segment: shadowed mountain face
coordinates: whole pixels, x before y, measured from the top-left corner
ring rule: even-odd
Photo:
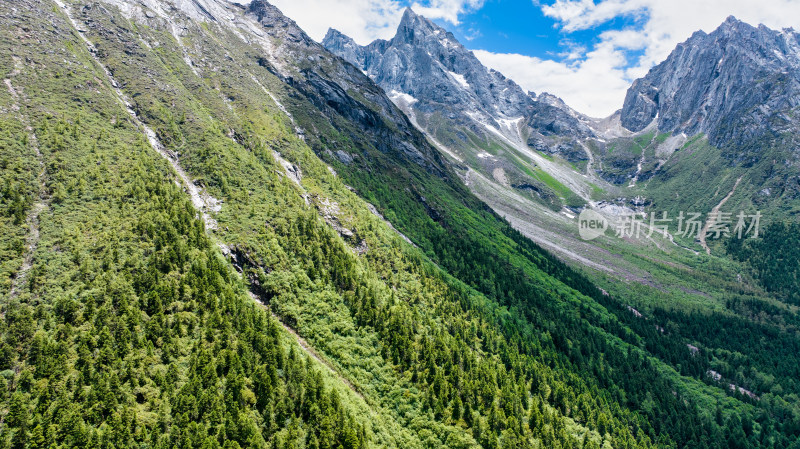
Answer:
[[[248,6],[248,13],[253,16],[261,23],[268,34],[277,42],[275,54],[260,58],[262,64],[298,91],[325,114],[331,114],[344,119],[351,125],[370,136],[369,143],[383,152],[397,152],[427,170],[444,176],[444,170],[438,152],[432,150],[423,137],[410,123],[406,117],[369,78],[352,66],[330,56],[322,46],[311,39],[290,19],[286,17],[274,6],[263,0],[255,0]],[[339,127],[339,131],[346,132],[353,141],[361,140],[364,136]],[[351,154],[340,154],[341,159],[348,162],[353,159]],[[351,93],[358,92],[358,98]]]

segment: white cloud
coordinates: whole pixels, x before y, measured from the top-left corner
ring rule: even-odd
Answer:
[[[621,36],[610,34],[600,37],[605,41],[611,41],[623,48],[623,39],[627,42],[639,42],[646,52],[638,64],[643,67],[649,67],[665,59],[675,46],[689,37],[694,31],[701,30],[711,32],[730,15],[753,25],[763,24],[774,29],[800,26],[800,3],[796,0],[669,0],[606,0],[595,3],[591,0],[557,0],[554,4],[542,6],[543,13],[558,21],[566,32],[589,29],[620,16],[640,15],[646,19],[642,28],[626,30],[627,36]]]
[[[618,17],[638,17],[637,26],[625,29],[605,31],[599,34],[599,43],[578,59],[572,50],[563,62],[543,60],[520,55],[497,54],[481,51],[475,53],[486,64],[502,72],[528,89],[538,92],[548,91],[561,97],[574,108],[589,115],[604,116],[621,107],[627,87],[632,80],[642,76],[653,66],[664,60],[675,47],[697,30],[712,31],[730,15],[753,25],[764,24],[775,29],[800,26],[800,1],[794,0],[603,0],[596,3],[591,0],[557,0],[552,4],[540,6],[545,15],[554,19],[561,30],[568,34],[575,31],[591,29]],[[641,57],[632,64],[624,57],[629,50],[642,51]]]
[[[565,31],[572,31],[585,29],[619,16],[643,11],[648,0],[606,0],[596,4],[591,0],[558,0],[551,5],[542,5],[542,10],[546,15],[562,22]]]
[[[442,19],[456,26],[460,23],[458,17],[462,14],[479,9],[483,4],[484,0],[430,0],[427,5],[417,2],[412,5],[412,9],[418,14],[431,19]]]
[[[394,0],[269,0],[286,15],[294,20],[315,40],[321,41],[330,26],[351,37],[359,44],[365,45],[376,39],[388,39],[394,36],[405,8],[401,2]],[[415,12],[431,19],[441,19],[458,26],[460,16],[481,7],[484,0],[426,0],[415,2],[412,6]]]
[[[499,71],[519,84],[525,89],[537,93],[548,92],[559,96],[569,105],[579,111],[591,116],[604,117],[621,107],[621,101],[629,85],[624,70],[619,67],[625,66],[625,54],[608,44],[601,44],[588,54],[585,59],[571,64],[516,54],[500,54],[479,50],[473,52],[484,65]]]
[[[403,13],[403,6],[396,0],[269,0],[272,4],[279,8],[284,14],[297,22],[299,26],[315,40],[321,41],[330,26],[335,28],[356,40],[359,44],[364,45],[375,39],[381,38],[385,39],[393,36]]]
[[[621,107],[628,87],[633,80],[644,75],[654,65],[664,60],[677,44],[687,39],[693,32],[701,29],[709,33],[731,15],[754,25],[761,23],[776,29],[800,25],[800,0],[533,0],[564,34],[564,53],[552,56],[558,60],[542,59],[523,55],[491,53],[477,50],[476,54],[487,66],[497,69],[527,89],[537,92],[546,91],[561,97],[575,109],[593,116],[606,116]],[[363,45],[377,38],[389,39],[394,35],[405,5],[411,3],[416,12],[432,19],[442,19],[456,26],[463,15],[481,8],[486,0],[269,0],[295,21],[314,39],[321,40],[329,27],[337,28]],[[570,41],[570,32],[592,29],[619,17],[635,17],[635,25],[627,28],[598,32],[596,44]],[[628,60],[631,51],[635,51],[638,59]]]

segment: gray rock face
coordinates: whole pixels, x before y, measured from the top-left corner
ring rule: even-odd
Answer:
[[[486,133],[485,124],[502,130],[500,123],[521,119],[522,125],[529,127],[529,132],[537,147],[553,153],[559,152],[563,145],[552,142],[554,136],[573,138],[589,136],[593,132],[576,118],[577,115],[557,98],[544,94],[539,97],[531,93],[526,93],[521,87],[498,72],[487,68],[449,32],[407,8],[395,36],[390,41],[378,40],[361,48],[350,38],[335,30],[330,30],[323,41],[324,46],[361,69],[391,96],[402,94],[411,96],[415,113],[427,115],[438,113],[456,125],[463,125],[478,134]],[[569,158],[585,159],[585,152],[569,152]]]
[[[640,131],[658,117],[658,127],[663,132],[707,133],[712,144],[719,147],[743,144],[797,129],[796,121],[791,118],[789,112],[800,105],[800,35],[791,30],[776,31],[763,26],[753,27],[730,16],[718,29],[711,33],[697,32],[674,50],[667,60],[655,67],[643,78],[636,81],[627,93],[621,117],[623,126],[633,131]]]
[[[423,136],[375,83],[353,66],[332,55],[322,46],[314,41],[294,22],[265,0],[253,0],[248,7],[248,14],[254,16],[273,40],[275,48],[268,58],[260,58],[259,63],[281,78],[322,112],[339,131],[346,134],[354,141],[359,141],[369,135],[371,145],[383,153],[396,153],[431,172],[444,176],[445,172],[439,154],[430,147]],[[352,124],[358,128],[358,133],[348,129]],[[352,158],[344,152],[346,161],[352,162]],[[347,124],[340,122],[337,118],[344,118]]]
[[[633,131],[640,131],[650,124],[657,115],[659,106],[659,92],[647,79],[637,79],[627,93],[623,108],[623,113],[621,117],[622,125],[626,128]]]
[[[323,43],[325,47],[362,69],[388,92],[395,91],[410,95],[419,100],[421,104],[433,108],[436,104],[454,107],[467,103],[485,111],[515,117],[528,114],[533,102],[520,87],[497,72],[486,69],[471,52],[462,46],[451,33],[407,8],[395,37],[389,41],[378,40],[363,48],[359,47],[351,39],[335,30],[330,30]]]
[[[364,66],[364,50],[351,38],[334,29],[329,29],[323,41],[323,45],[331,52],[340,56],[347,61],[352,63],[358,67]]]
[[[584,138],[593,137],[594,133],[590,127],[576,118],[576,114],[559,98],[547,93],[541,93],[535,100],[533,104],[533,111],[528,120],[528,125],[533,129],[545,136],[566,136]]]

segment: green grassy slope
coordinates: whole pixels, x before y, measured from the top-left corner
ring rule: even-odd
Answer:
[[[168,164],[149,147],[116,99],[102,73],[52,4],[27,4],[48,8],[43,19],[32,8],[3,26],[2,55],[17,55],[26,67],[9,78],[20,93],[20,120],[36,136],[46,167],[47,208],[40,215],[40,237],[26,284],[17,296],[3,296],[2,345],[2,447],[173,447],[265,446],[271,435],[275,442],[297,439],[303,423],[333,445],[360,446],[366,439],[364,419],[355,420],[356,401],[281,334],[280,325],[246,295],[245,286],[219,254],[183,192],[174,183]],[[39,43],[53,52],[35,51],[34,43],[14,34],[24,27],[35,32]],[[16,155],[31,158],[33,150],[29,139]]]

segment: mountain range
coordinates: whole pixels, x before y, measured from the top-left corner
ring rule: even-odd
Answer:
[[[633,83],[619,112],[601,121],[580,115],[552,95],[528,93],[496,71],[486,68],[447,31],[408,9],[393,40],[380,40],[363,47],[331,28],[322,44],[363,70],[418,122],[419,127],[462,159],[470,149],[480,150],[486,140],[499,140],[498,146],[509,143],[521,154],[529,149],[559,156],[591,176],[594,168],[602,179],[616,185],[660,175],[659,170],[670,163],[672,152],[694,136],[703,135],[713,147],[723,150],[731,166],[759,164],[767,146],[793,148],[797,124],[798,72],[798,34],[790,30],[774,31],[762,26],[755,28],[731,17],[711,34],[697,32],[643,78]],[[626,144],[624,139],[644,135],[649,125],[658,134],[669,134],[671,148],[654,148],[657,154],[634,158],[634,154],[613,155],[614,146]],[[554,169],[552,175],[584,199],[588,199],[571,178]],[[781,201],[796,199],[796,179],[782,179],[780,191],[791,190]],[[527,164],[549,168],[540,160],[524,154],[502,158],[512,165],[516,156],[528,159]],[[781,156],[791,167],[797,160],[792,151]],[[595,158],[598,165],[583,170]],[[487,168],[486,161],[471,166]]]
[[[565,214],[557,220],[562,227],[585,206],[608,215],[611,220],[646,206],[676,215],[681,211],[709,212],[729,193],[727,207],[741,211],[758,209],[777,220],[795,216],[798,204],[797,154],[795,150],[798,61],[798,34],[791,30],[774,31],[762,26],[755,28],[731,17],[710,35],[700,31],[678,46],[668,59],[632,85],[620,110],[608,118],[594,119],[578,113],[549,93],[525,93],[517,84],[483,65],[446,30],[407,9],[394,39],[376,41],[363,47],[331,28],[322,44],[368,74],[457,167],[472,191],[529,237],[562,256],[586,264],[586,256],[576,254],[584,245],[578,240],[565,245],[562,236],[547,235],[554,222],[538,218],[549,213],[539,205]],[[707,248],[706,242],[689,238],[685,245]],[[589,262],[597,266],[614,262],[603,256]],[[703,179],[703,186],[697,186],[696,179]]]
[[[730,20],[711,35],[698,34],[632,87],[622,111],[605,120],[582,116],[553,95],[527,93],[498,72],[487,69],[447,31],[408,9],[394,39],[363,46],[332,30],[321,45],[266,0],[242,4],[220,0],[22,0],[0,3],[0,352],[0,447],[281,448],[796,448],[800,431],[800,327],[794,286],[777,260],[797,260],[792,248],[776,250],[794,228],[778,228],[778,218],[793,217],[791,189],[775,187],[792,179],[793,73],[795,36]],[[709,204],[747,206],[765,197],[774,237],[748,242],[601,238],[591,243],[579,240],[574,214],[589,208],[611,217],[627,211]],[[749,55],[718,63],[716,79],[694,67],[723,42]],[[682,109],[686,89],[694,89],[705,113]],[[673,199],[681,179],[698,193]],[[698,170],[713,170],[714,179],[697,181]],[[737,80],[763,86],[737,89]]]

